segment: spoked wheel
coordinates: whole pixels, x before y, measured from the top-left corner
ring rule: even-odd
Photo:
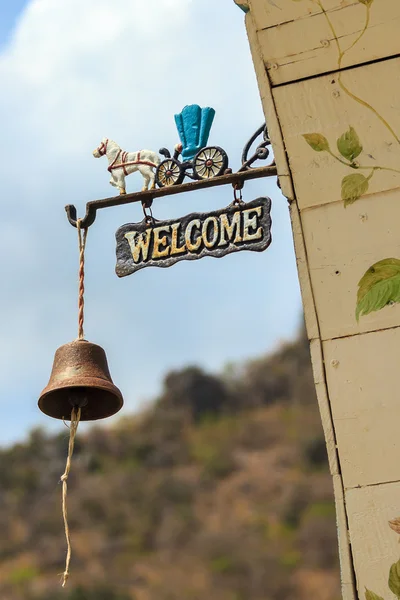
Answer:
[[[206,147],[199,152],[194,159],[193,168],[194,173],[198,179],[208,179],[222,175],[228,167],[228,157],[225,151],[219,147]]]
[[[155,178],[156,178],[156,182],[159,187],[165,187],[169,186],[178,185],[182,183],[185,176],[185,172],[181,164],[176,160],[172,158],[169,158],[161,162],[161,163],[157,168]]]

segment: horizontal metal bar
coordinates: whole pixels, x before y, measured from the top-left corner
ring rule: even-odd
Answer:
[[[105,199],[88,202],[86,206],[86,214],[81,223],[81,227],[85,229],[91,226],[95,222],[97,210],[110,207],[123,205],[136,202],[141,202],[149,207],[153,200],[161,197],[229,184],[241,186],[244,181],[258,178],[276,176],[277,172],[276,165],[264,167],[249,169],[245,171],[230,174],[204,180],[196,181],[180,185],[160,188],[147,191],[117,196]],[[77,212],[74,205],[67,205],[65,208],[70,224],[76,227],[77,223]]]

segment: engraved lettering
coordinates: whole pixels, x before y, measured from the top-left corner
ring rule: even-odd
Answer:
[[[131,251],[133,259],[136,264],[140,262],[141,258],[140,257],[142,253],[143,259],[141,260],[146,261],[148,257],[150,241],[151,237],[151,230],[146,230],[148,231],[138,234],[135,232],[130,232],[126,233],[124,237],[126,238],[129,244]]]
[[[166,244],[168,244],[166,235],[160,238],[160,233],[170,233],[170,226],[170,225],[157,227],[153,229],[154,237],[154,245],[152,258],[155,259],[166,257],[170,254],[170,247]],[[160,247],[164,246],[166,248],[161,251]]]
[[[195,219],[189,222],[185,234],[186,246],[189,252],[196,252],[200,248],[202,239],[200,233],[201,223],[199,219]],[[199,230],[199,234],[196,241],[192,241],[193,237],[192,233],[195,226]]]
[[[246,204],[234,205],[207,213],[195,213],[167,221],[153,221],[151,227],[145,220],[135,224],[126,224],[117,231],[117,259],[116,272],[119,277],[123,277],[148,266],[169,267],[182,260],[193,260],[208,256],[220,257],[243,250],[261,252],[271,244],[271,219],[270,215],[271,201],[267,198],[259,198]]]
[[[261,216],[262,212],[262,207],[261,206],[254,208],[243,211],[243,241],[252,241],[257,240],[262,238],[263,234],[263,228],[259,227],[257,230],[258,225],[257,218]],[[255,229],[255,233],[250,233],[249,230],[250,228]],[[251,218],[250,217],[250,213],[255,213]]]
[[[181,226],[180,222],[175,224],[171,225],[172,233],[171,252],[171,256],[179,255],[184,253],[187,251],[186,246],[186,245],[180,247],[178,246],[179,242],[179,230]]]
[[[223,214],[220,216],[221,226],[221,236],[219,244],[219,247],[227,245],[232,242],[236,243],[240,243],[242,240],[240,233],[241,211],[236,211],[233,216],[230,224],[228,214]],[[235,231],[236,231],[236,235],[233,241]],[[227,234],[227,240],[225,235]]]
[[[213,248],[217,241],[219,232],[218,221],[216,217],[208,217],[203,224],[202,231],[202,235],[203,241],[205,246],[209,249]],[[211,237],[209,236],[211,232]]]

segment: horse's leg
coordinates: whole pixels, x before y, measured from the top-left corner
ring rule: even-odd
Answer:
[[[144,184],[142,190],[143,191],[148,191],[151,178],[149,174],[150,168],[146,166],[141,166],[139,169],[139,170],[142,175],[144,180]]]
[[[142,189],[142,191],[148,191],[150,183],[150,177],[148,175],[144,175],[144,185]]]
[[[115,175],[117,182],[116,187],[118,187],[120,192],[120,195],[124,195],[126,194],[126,190],[125,177],[121,169],[119,173]]]
[[[155,189],[156,186],[155,181],[155,170],[154,172],[153,168],[150,168],[150,173],[151,189]]]

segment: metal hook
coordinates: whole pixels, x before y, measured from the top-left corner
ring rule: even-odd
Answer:
[[[81,228],[86,229],[92,225],[95,222],[97,209],[93,204],[89,202],[86,206],[86,213],[85,217],[81,221]],[[69,222],[72,226],[77,227],[77,220],[78,222],[76,206],[72,205],[66,205],[65,208],[67,216]]]
[[[242,181],[242,185],[235,184],[233,187],[234,189],[234,204],[242,204],[243,202],[242,191],[243,187],[243,183]],[[239,191],[239,195],[238,193]]]
[[[154,219],[151,206],[152,207],[153,200],[152,198],[141,202],[142,203],[142,207],[145,218],[146,224],[149,225],[153,225],[154,223]],[[147,209],[149,212],[148,214],[146,211]]]

